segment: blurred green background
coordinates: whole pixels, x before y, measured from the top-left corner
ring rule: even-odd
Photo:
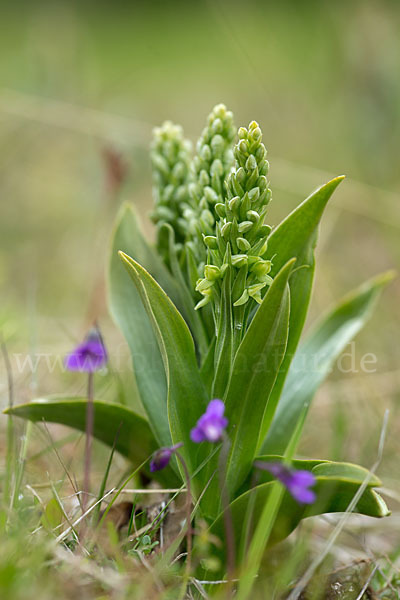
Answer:
[[[107,2],[39,1],[3,3],[0,31],[0,320],[13,362],[18,402],[47,392],[80,393],[85,385],[77,378],[40,367],[34,373],[17,367],[14,354],[66,352],[94,318],[99,318],[112,352],[127,352],[118,333],[107,317],[103,277],[112,225],[121,198],[109,193],[105,150],[121,153],[129,171],[122,197],[136,203],[149,236],[153,233],[148,217],[151,205],[151,180],[148,151],[152,128],[167,118],[183,124],[186,135],[195,142],[213,105],[222,101],[235,113],[237,126],[256,119],[262,127],[269,154],[274,199],[269,220],[274,225],[317,186],[342,172],[348,177],[334,197],[324,219],[318,248],[319,260],[311,317],[315,318],[344,293],[367,278],[400,264],[400,180],[399,157],[400,111],[400,3],[396,0],[281,1]],[[388,288],[368,328],[356,339],[356,367],[366,352],[377,356],[376,373],[343,373],[337,369],[318,396],[303,443],[305,453],[364,462],[367,466],[374,460],[384,408],[391,409],[390,437],[383,469],[390,487],[400,447],[398,438],[400,299],[398,280]],[[2,364],[0,380],[1,404],[6,404],[6,378]]]

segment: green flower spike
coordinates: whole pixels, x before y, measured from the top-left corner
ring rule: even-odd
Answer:
[[[215,237],[215,222],[218,217],[215,211],[216,204],[223,202],[226,195],[225,181],[233,165],[233,157],[232,148],[236,130],[233,123],[233,114],[222,104],[216,105],[208,118],[208,123],[197,143],[197,152],[193,160],[191,174],[191,182],[189,186],[190,204],[184,212],[187,225],[188,236],[187,245],[191,251],[199,268],[199,274],[202,274],[207,255],[203,240],[203,235]]]
[[[167,263],[169,254],[168,239],[162,227],[166,223],[171,225],[175,233],[175,239],[178,251],[186,238],[186,223],[183,217],[184,206],[188,201],[188,183],[191,155],[191,143],[183,137],[183,131],[181,127],[167,120],[161,127],[154,129],[151,150],[151,158],[153,174],[153,192],[155,207],[151,216],[152,220],[157,226],[157,249]]]
[[[269,167],[266,157],[267,152],[262,141],[262,131],[254,120],[247,129],[242,126],[238,132],[239,140],[234,149],[235,167],[228,177],[227,186],[227,195],[224,202],[218,202],[214,208],[219,217],[216,227],[216,236],[203,236],[204,243],[208,250],[208,262],[204,271],[204,278],[198,281],[196,288],[204,297],[198,304],[196,308],[203,306],[214,299],[218,301],[220,297],[221,284],[229,264],[232,268],[232,300],[234,308],[245,305],[252,299],[258,303],[262,302],[262,290],[273,282],[269,274],[272,265],[271,261],[263,258],[267,249],[267,238],[272,228],[263,223],[271,197],[267,176]]]

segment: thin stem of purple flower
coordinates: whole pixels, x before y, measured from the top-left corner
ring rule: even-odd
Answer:
[[[226,483],[226,477],[227,463],[230,447],[230,440],[224,431],[222,437],[222,445],[218,461],[219,484],[221,491],[221,498],[226,541],[227,557],[227,576],[228,580],[227,591],[227,597],[229,598],[231,594],[231,586],[234,578],[235,568],[235,543],[233,522],[230,504],[229,492]]]
[[[191,486],[190,475],[187,467],[186,462],[181,454],[176,450],[175,453],[181,464],[184,472],[186,483],[186,492],[187,496],[186,505],[186,525],[187,529],[186,533],[187,545],[187,551],[186,572],[188,576],[190,574],[191,566],[192,544],[192,536],[191,515],[192,499]]]
[[[82,500],[83,512],[86,510],[90,489],[91,453],[92,455],[92,440],[94,424],[94,373],[89,371],[88,376],[87,407],[86,412],[86,437],[85,446],[84,469],[83,502]]]

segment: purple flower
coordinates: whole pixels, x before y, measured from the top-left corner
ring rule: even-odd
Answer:
[[[65,359],[65,366],[68,370],[73,371],[93,372],[102,368],[107,363],[107,354],[100,332],[95,326],[89,332],[84,342],[75,348]]]
[[[266,462],[256,461],[255,466],[260,469],[267,470],[283,484],[296,501],[302,504],[312,504],[316,498],[315,491],[308,489],[316,483],[315,477],[311,472],[304,470],[294,470],[283,464],[278,462]]]
[[[150,471],[153,472],[161,470],[165,468],[169,463],[172,456],[179,448],[183,446],[183,443],[179,443],[169,447],[163,447],[156,451],[153,455],[152,459],[150,463]]]
[[[219,399],[210,400],[205,413],[199,418],[195,427],[191,431],[190,437],[192,441],[199,443],[203,441],[216,442],[220,439],[228,423],[228,421],[224,414],[225,404]]]

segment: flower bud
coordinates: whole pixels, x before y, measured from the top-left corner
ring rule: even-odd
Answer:
[[[259,278],[261,279],[265,277],[271,270],[272,264],[270,260],[264,260],[260,258],[259,258],[257,262],[251,267],[251,271]]]
[[[213,216],[210,210],[206,209],[202,211],[201,215],[201,219],[207,228],[207,225],[213,226],[215,221]]]
[[[203,235],[203,240],[207,248],[214,250],[217,249],[218,245],[217,244],[217,238],[214,236],[207,236]]]
[[[184,178],[185,174],[186,171],[185,166],[182,162],[177,162],[173,168],[172,171],[172,176],[174,180],[179,181],[180,179]]]
[[[247,214],[247,218],[253,222],[253,223],[257,223],[260,219],[260,216],[258,212],[254,210],[250,210],[245,214]]]
[[[205,143],[202,147],[200,154],[200,158],[204,161],[208,161],[211,160],[212,156],[212,154],[210,146],[206,144]]]
[[[272,229],[271,226],[267,225],[268,224],[264,224],[260,227],[259,232],[260,237],[267,237],[270,233]]]
[[[266,152],[265,148],[261,146],[256,150],[255,156],[259,162],[260,163],[264,160],[265,160]],[[262,165],[260,164],[260,169]]]
[[[252,136],[254,140],[261,140],[262,136],[262,133],[260,127],[256,126],[252,131]]]
[[[257,167],[257,163],[256,159],[254,155],[250,154],[246,161],[246,168],[248,171],[252,171],[256,169]]]
[[[215,134],[211,141],[211,148],[214,155],[221,155],[224,149],[224,140],[222,136],[218,134],[216,136]]]
[[[210,181],[210,178],[205,169],[201,170],[199,177],[199,182],[203,187],[209,185]]]
[[[230,211],[235,214],[239,208],[240,202],[241,201],[239,196],[235,196],[228,202],[228,206]]]
[[[172,184],[168,184],[164,189],[164,198],[165,202],[169,203],[170,202],[175,190],[175,186]]]
[[[201,160],[199,156],[197,155],[193,157],[193,164],[192,162],[194,169],[195,172],[199,172],[201,168]]]
[[[248,146],[246,141],[243,139],[238,143],[237,147],[238,151],[242,153],[242,154],[246,154],[248,150]]]
[[[165,206],[159,205],[161,206],[157,207],[156,214],[157,222],[162,221],[167,222],[171,222],[174,218],[174,213],[172,210]]]
[[[236,243],[239,249],[243,251],[243,252],[247,252],[250,248],[251,246],[250,244],[246,239],[242,237],[238,237],[237,239],[236,237]]]
[[[236,255],[232,255],[231,260],[231,264],[236,267],[239,268],[247,264],[248,258],[246,254],[238,254]]]
[[[224,218],[226,215],[226,209],[224,204],[222,203],[217,203],[214,208],[215,211],[219,217]]]
[[[238,196],[240,197],[244,194],[244,190],[243,188],[237,180],[235,176],[233,174],[231,181],[234,193]]]
[[[176,451],[183,446],[183,443],[179,443],[169,447],[163,447],[158,450],[153,454],[152,459],[150,463],[150,471],[155,472],[163,469],[169,465],[171,458]]]
[[[267,249],[268,245],[268,240],[263,238],[261,238],[252,246],[251,251],[252,254],[258,256],[263,256],[265,253]]]
[[[236,172],[236,178],[238,182],[242,184],[245,181],[246,177],[246,173],[243,167],[240,167]]]
[[[268,185],[267,178],[263,175],[258,178],[257,183],[258,187],[260,188],[260,192],[261,192],[265,191],[268,187]]]
[[[216,117],[222,119],[224,119],[227,115],[227,110],[225,104],[221,103],[220,103],[214,107],[213,111],[210,116],[210,120],[211,120]]]
[[[218,195],[213,188],[209,186],[205,186],[204,191],[204,195],[206,199],[209,204],[215,204],[218,200],[219,199]]]
[[[213,176],[222,177],[224,172],[223,164],[219,158],[216,158],[211,165],[210,170],[211,175]]]
[[[238,226],[238,231],[241,233],[245,233],[249,231],[252,228],[254,224],[252,221],[242,221]],[[252,212],[250,211],[249,211],[247,212]]]
[[[228,221],[223,225],[221,229],[221,233],[224,239],[227,240],[229,240],[228,239],[232,225],[232,222]]]
[[[195,290],[201,293],[202,293],[209,289],[214,285],[214,281],[211,281],[205,278],[198,280]]]
[[[153,153],[152,157],[152,161],[153,167],[154,168],[161,172],[166,178],[169,174],[169,166],[167,161],[162,155]]]
[[[198,197],[198,184],[193,182],[191,182],[188,187],[188,189],[190,196],[197,199]]]
[[[212,131],[214,135],[222,132],[223,128],[222,120],[220,118],[216,118],[213,122],[211,126],[211,131]]]
[[[217,280],[220,276],[220,270],[217,266],[213,265],[206,265],[204,269],[204,273],[205,277],[208,281],[213,281]]]
[[[259,187],[253,187],[248,193],[250,199],[252,203],[256,203],[260,196],[260,191]]]

